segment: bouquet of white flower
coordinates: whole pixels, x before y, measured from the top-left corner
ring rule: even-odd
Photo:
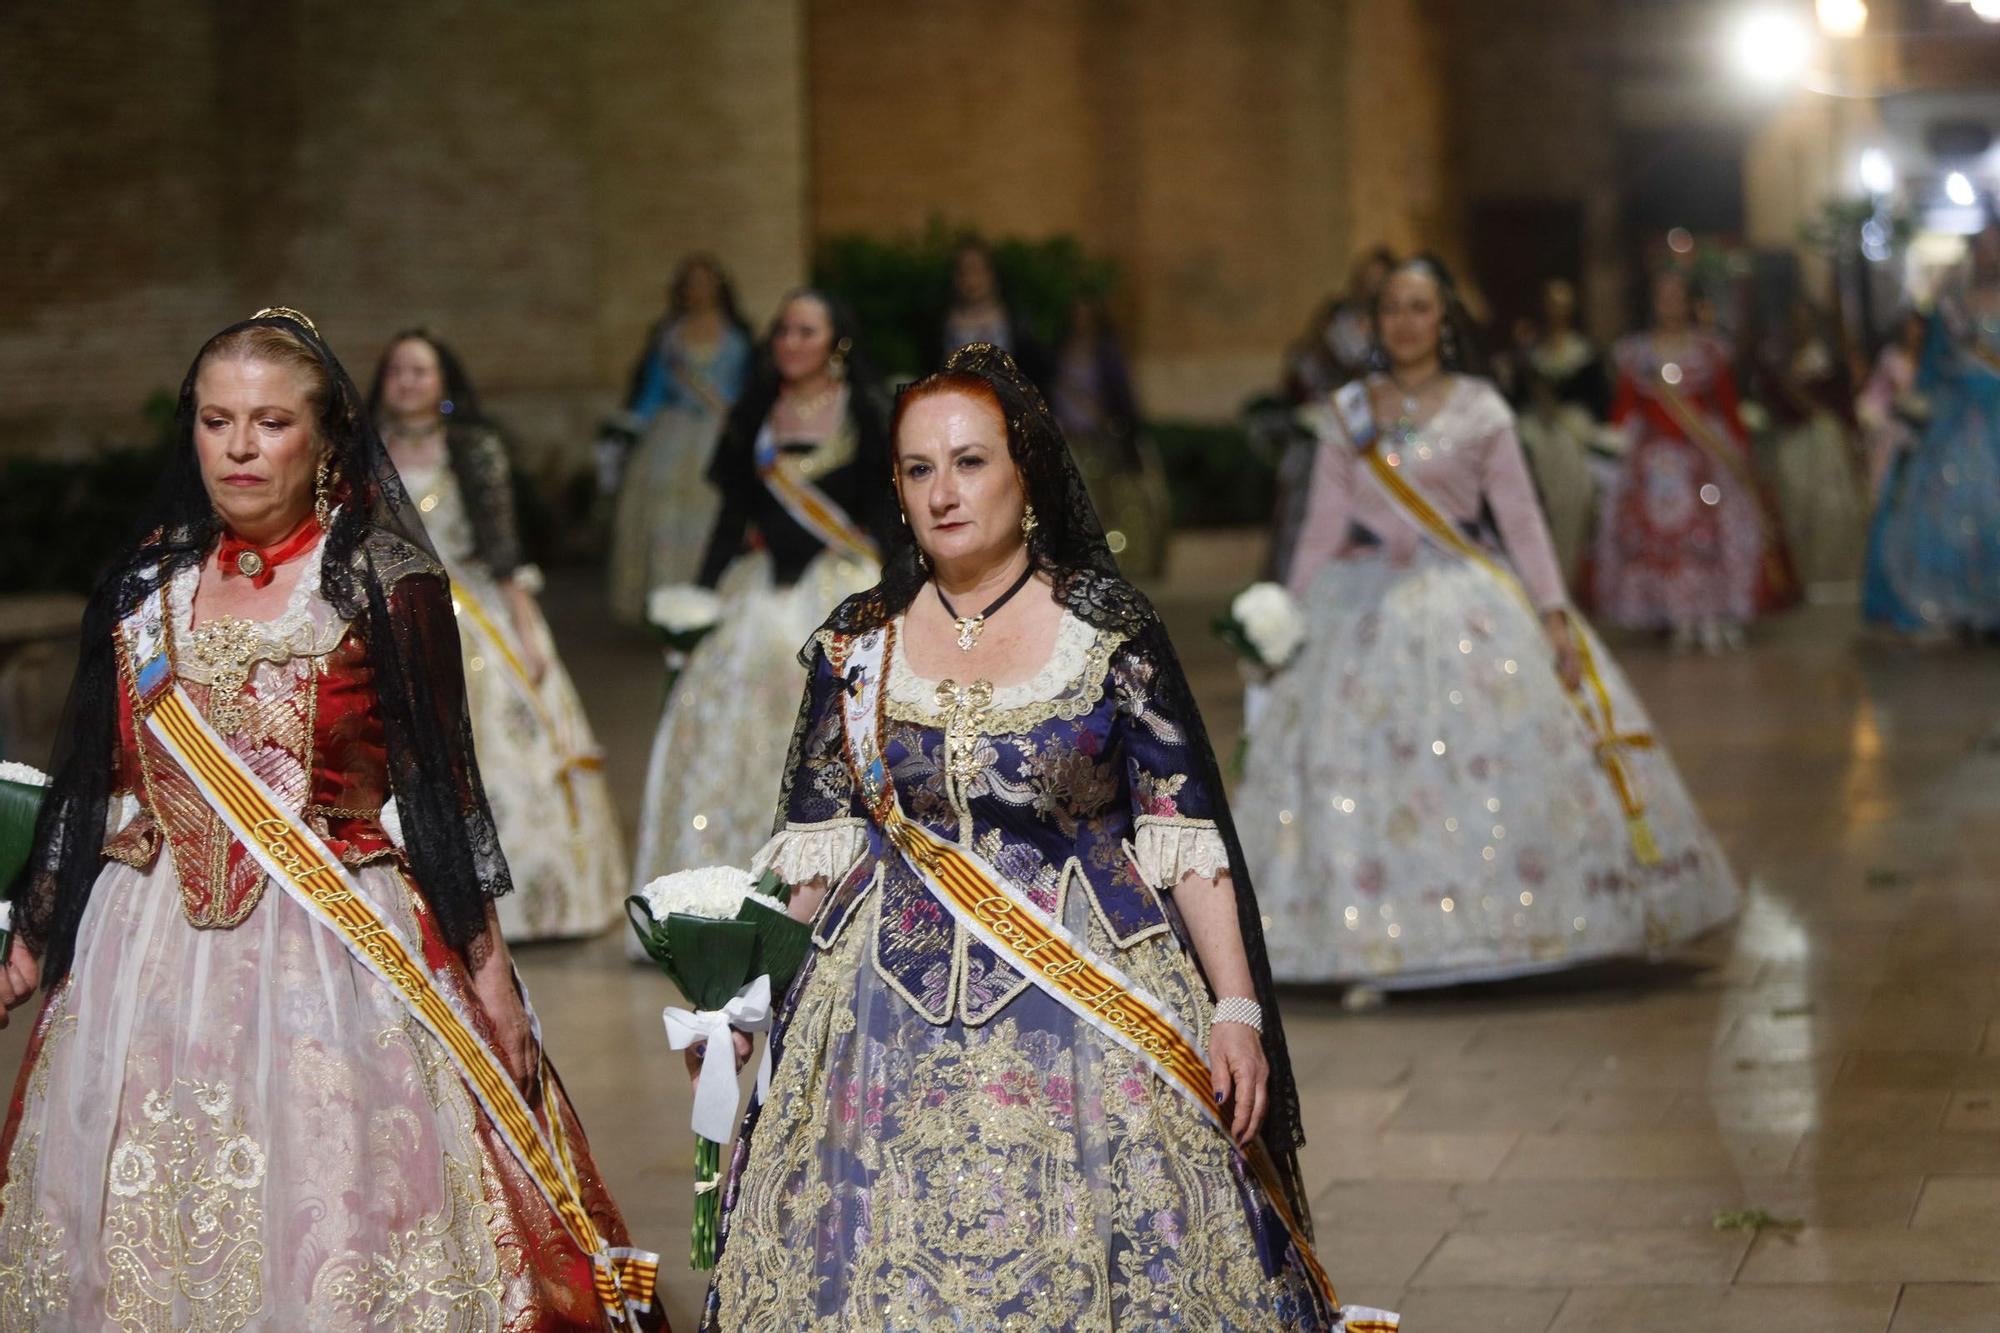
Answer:
[[[753,1033],[769,1026],[774,1000],[788,989],[810,947],[810,927],[787,914],[788,888],[773,871],[754,882],[742,868],[716,866],[678,872],[652,881],[627,900],[628,914],[647,952],[681,991],[694,1010],[667,1007],[662,1016],[674,1050],[705,1043],[706,1051],[696,1084],[692,1126],[696,1133],[696,1201],[691,1265],[702,1270],[713,1266],[720,1210],[716,1187],[723,1143],[734,1136],[740,1108],[733,1059],[732,1028]],[[759,1074],[760,1093],[769,1081],[769,1047]]]
[[[1243,657],[1266,671],[1275,671],[1289,662],[1304,640],[1304,624],[1296,603],[1284,587],[1268,581],[1251,585],[1235,596],[1227,613],[1217,616],[1211,625],[1216,633]]]
[[[15,883],[31,856],[38,815],[50,782],[49,776],[27,765],[13,762],[0,762],[0,961],[4,961],[11,948],[13,933],[12,910]]]
[[[647,619],[661,633],[667,669],[667,688],[669,692],[693,650],[720,623],[722,602],[714,591],[691,584],[677,584],[658,587],[648,595]]]

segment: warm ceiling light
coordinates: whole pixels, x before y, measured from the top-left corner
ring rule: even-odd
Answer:
[[[1970,0],[1970,6],[1974,14],[1988,23],[2000,23],[2000,0]]]
[[[1945,183],[1945,193],[1950,202],[1960,207],[1970,207],[1977,202],[1977,193],[1969,177],[1964,172],[1954,171],[1947,176]]]
[[[1740,72],[1755,82],[1774,86],[1795,79],[1805,68],[1811,52],[1811,39],[1804,25],[1793,14],[1782,10],[1767,9],[1749,12],[1738,21],[1731,34],[1731,55]]]
[[[1831,37],[1845,39],[1859,36],[1865,28],[1869,13],[1868,7],[1864,0],[1816,0],[1816,13],[1821,29]]]

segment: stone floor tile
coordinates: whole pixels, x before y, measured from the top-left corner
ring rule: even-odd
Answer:
[[[1979,1228],[1930,1229],[1890,1228],[1808,1228],[1793,1234],[1762,1233],[1736,1279],[1743,1284],[1801,1284],[1851,1282],[1933,1282],[2000,1283],[2000,1217]]]
[[[1722,1133],[1712,1128],[1601,1133],[1526,1134],[1499,1169],[1499,1178],[1508,1180],[1679,1179],[1709,1175],[1771,1175],[1781,1173],[1796,1151],[1800,1136],[1794,1133]]]
[[[1904,1286],[1889,1333],[1991,1333],[2000,1327],[2000,1285],[1911,1284]]]
[[[1749,1237],[1703,1227],[1602,1232],[1553,1231],[1549,1232],[1461,1233],[1448,1236],[1417,1274],[1411,1286],[1419,1288],[1477,1286],[1541,1287],[1564,1286],[1616,1286],[1651,1283],[1727,1284],[1750,1243]]]
[[[1719,1286],[1645,1286],[1577,1289],[1564,1305],[1548,1333],[1884,1333],[1899,1292],[1894,1284],[1813,1287],[1752,1288]]]

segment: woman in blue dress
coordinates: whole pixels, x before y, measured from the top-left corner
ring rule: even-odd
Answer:
[[[1918,445],[1901,458],[1885,484],[1873,527],[1864,596],[1866,618],[1916,636],[2000,632],[2000,224],[1993,224],[1973,240],[1969,282],[1940,300],[1925,341],[1917,388],[1931,413]]]
[[[809,680],[782,797],[780,831],[757,858],[794,886],[793,910],[814,920],[816,949],[788,994],[773,1032],[774,1077],[735,1153],[706,1327],[732,1330],[1197,1328],[1207,1330],[1393,1330],[1394,1317],[1338,1307],[1312,1253],[1297,1162],[1301,1115],[1265,956],[1261,921],[1199,714],[1159,617],[1118,572],[1074,462],[1046,405],[1004,351],[973,344],[901,397],[894,435],[896,483],[908,526],[877,586],[844,602],[808,644]]]
[[[658,587],[694,581],[707,537],[720,507],[720,495],[705,475],[722,427],[752,368],[753,343],[727,276],[713,257],[696,254],[684,260],[671,285],[669,310],[649,331],[646,347],[633,371],[623,429],[638,441],[627,461],[618,492],[611,564],[611,596],[615,616],[631,625],[644,621],[648,595]]]

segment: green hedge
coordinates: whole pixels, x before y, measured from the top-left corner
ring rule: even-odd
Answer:
[[[1275,461],[1257,448],[1242,424],[1172,421],[1148,423],[1147,431],[1160,452],[1168,482],[1175,528],[1261,526],[1270,522],[1275,502]]]
[[[885,373],[906,378],[926,371],[925,350],[948,295],[952,254],[963,243],[981,241],[991,251],[1005,296],[1036,337],[1051,348],[1060,341],[1071,304],[1080,296],[1105,296],[1117,286],[1115,262],[1089,253],[1075,237],[1062,235],[1036,240],[1013,237],[986,240],[976,230],[934,218],[921,233],[884,238],[852,233],[828,237],[816,247],[814,283],[849,302],[859,320],[870,353]]]

